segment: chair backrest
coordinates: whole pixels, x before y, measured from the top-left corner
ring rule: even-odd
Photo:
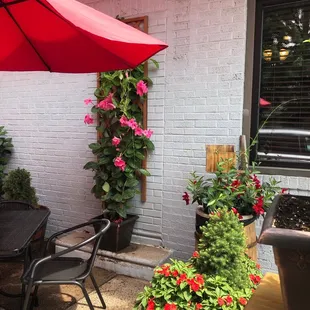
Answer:
[[[92,222],[98,222],[96,223],[100,224],[100,228],[98,232],[94,237],[95,241],[91,255],[88,260],[87,263],[88,267],[87,274],[88,276],[94,264],[99,247],[100,243],[104,233],[106,233],[110,226],[110,221],[106,219],[98,219],[100,220],[95,220]]]
[[[0,200],[0,210],[10,210],[15,211],[24,210],[28,210],[35,209],[35,207],[30,204],[26,202],[21,201],[9,200]]]

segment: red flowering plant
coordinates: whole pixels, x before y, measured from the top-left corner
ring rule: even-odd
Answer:
[[[245,306],[259,283],[262,276],[257,264],[245,255],[245,238],[242,225],[240,224],[236,215],[231,211],[224,209],[213,215],[204,232],[206,239],[202,238],[199,243],[199,251],[195,251],[192,257],[189,261],[185,262],[178,260],[171,260],[171,264],[165,264],[155,269],[153,278],[150,286],[146,286],[143,291],[138,295],[134,309],[137,310],[158,310],[162,309],[187,310],[196,310],[200,309],[217,310],[242,310]],[[206,242],[209,237],[218,245],[220,243],[229,245],[223,253],[225,262],[216,262],[220,257],[212,257],[203,250],[207,248]],[[228,234],[217,234],[221,226],[228,226],[219,224],[224,217],[225,224],[231,223],[233,227],[224,228],[231,231],[236,229],[236,234],[232,237]],[[205,264],[213,267],[209,269],[204,268]],[[231,278],[236,275],[238,278]],[[230,269],[227,273],[227,268]]]
[[[144,169],[142,164],[147,152],[154,149],[154,146],[150,139],[153,133],[153,131],[144,127],[142,123],[143,118],[142,109],[148,89],[151,80],[144,76],[144,66],[140,65],[136,69],[102,73],[100,75],[100,85],[95,92],[98,101],[94,102],[90,99],[84,99],[85,105],[92,105],[91,112],[97,115],[98,120],[98,124],[96,128],[98,133],[98,142],[88,145],[98,160],[88,162],[83,168],[95,171],[95,184],[92,190],[96,197],[102,200],[109,212],[111,220],[121,220],[126,217],[127,211],[130,207],[129,200],[133,198],[138,192],[139,179],[141,175],[150,175],[148,171]],[[94,119],[91,115],[87,114],[84,120],[85,124],[90,124],[94,123]]]
[[[196,173],[192,173],[192,177],[188,182],[187,189],[192,196],[192,203],[197,202],[202,205],[205,213],[209,213],[225,206],[239,214],[240,219],[245,215],[252,215],[257,217],[264,213],[271,204],[274,197],[281,192],[281,188],[278,186],[279,182],[271,176],[267,182],[261,182],[257,176],[259,173],[255,162],[252,163],[252,167],[244,170],[239,170],[230,165],[230,169],[226,172],[227,161],[222,161],[218,163],[215,178],[205,180],[204,177],[199,177]],[[190,195],[184,191],[183,198],[188,205],[190,201]],[[282,193],[286,190],[282,188]]]

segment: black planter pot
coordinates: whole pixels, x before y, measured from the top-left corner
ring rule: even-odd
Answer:
[[[274,220],[281,199],[286,199],[289,197],[293,197],[310,202],[310,197],[300,196],[282,195],[275,198],[265,218],[261,234],[259,238],[259,243],[270,245],[272,245],[275,257],[275,261],[278,267],[284,305],[286,310],[296,310],[309,309],[309,298],[307,294],[310,290],[310,232],[296,230],[290,229],[278,228],[274,226]]]
[[[207,223],[209,219],[209,214],[205,213],[202,206],[198,206],[196,210],[196,219],[195,223],[196,233],[197,236],[202,234],[200,227],[204,225],[205,225],[206,221]]]
[[[127,215],[127,218],[122,222],[118,224],[111,222],[110,228],[108,230],[103,236],[100,243],[99,248],[105,250],[113,252],[117,252],[125,248],[130,245],[133,229],[136,221],[139,217],[136,215]],[[108,212],[94,218],[95,219],[108,218]],[[100,225],[94,225],[94,229],[96,233],[99,231]]]

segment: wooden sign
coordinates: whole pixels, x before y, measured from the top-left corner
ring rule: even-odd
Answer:
[[[215,172],[217,169],[217,164],[222,161],[227,161],[226,167],[225,171],[228,171],[232,166],[233,168],[236,164],[236,154],[234,149],[234,145],[207,145],[206,148],[206,171],[209,172]]]

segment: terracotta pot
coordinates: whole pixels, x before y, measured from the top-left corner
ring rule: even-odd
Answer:
[[[309,309],[309,299],[307,293],[310,289],[310,232],[298,231],[298,230],[278,228],[274,226],[274,220],[281,197],[290,195],[276,196],[265,218],[261,234],[259,238],[259,243],[270,245],[272,245],[275,257],[275,261],[278,267],[284,305],[286,310],[298,310]],[[294,197],[310,201],[310,197],[300,196],[294,195]]]

